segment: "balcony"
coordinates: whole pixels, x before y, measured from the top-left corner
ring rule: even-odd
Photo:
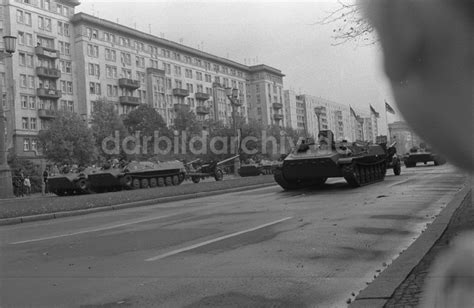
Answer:
[[[273,108],[277,110],[278,110],[283,108],[283,104],[279,103],[273,103]]]
[[[210,94],[202,92],[199,92],[195,93],[195,98],[196,100],[200,100],[204,101],[209,99],[210,98]]]
[[[36,74],[40,77],[48,78],[52,78],[57,79],[61,77],[61,71],[57,69],[53,68],[40,67],[36,67]]]
[[[196,113],[198,114],[205,115],[209,114],[210,110],[210,108],[205,106],[197,106],[196,109]]]
[[[38,109],[38,117],[44,119],[52,119],[56,118],[57,114],[57,112],[56,110],[44,109]]]
[[[59,58],[59,51],[57,50],[44,47],[40,46],[36,46],[38,47],[35,47],[35,54],[38,56],[40,56],[48,58],[55,59]]]
[[[274,114],[274,119],[278,121],[283,119],[283,115],[281,114]]]
[[[119,86],[123,88],[126,88],[134,90],[140,88],[140,81],[138,80],[134,80],[127,78],[120,78],[119,81]]]
[[[149,76],[151,74],[160,75],[165,75],[165,70],[163,70],[151,67],[147,67],[149,68],[146,68],[146,72]]]
[[[182,111],[188,111],[190,110],[190,106],[185,104],[181,104],[177,103],[178,104],[174,104],[174,111],[176,112],[181,110]]]
[[[140,104],[140,99],[139,97],[127,96],[120,96],[119,99],[120,104],[128,105],[132,105],[136,106]]]
[[[54,99],[58,99],[61,98],[62,94],[63,93],[59,90],[53,89],[37,88],[37,96],[44,98]]]
[[[179,96],[184,97],[189,96],[189,91],[187,89],[175,88],[172,91],[173,95],[175,96]]]

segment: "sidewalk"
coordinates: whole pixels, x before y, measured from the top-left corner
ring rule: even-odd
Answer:
[[[441,237],[424,257],[419,264],[415,267],[407,278],[395,291],[392,297],[387,302],[385,307],[395,308],[402,307],[417,307],[421,302],[424,285],[431,266],[438,255],[448,249],[456,236],[466,231],[474,231],[474,206],[471,194],[471,198],[457,209],[452,218],[445,232]]]
[[[366,307],[402,308],[409,307],[417,307],[421,302],[427,277],[434,261],[441,253],[450,248],[450,243],[454,240],[456,236],[467,231],[474,231],[474,205],[472,199],[472,186],[468,186],[465,190],[464,194],[457,197],[458,200],[453,200],[453,204],[447,206],[429,228],[397,259],[379,276],[365,289],[357,296],[355,300],[350,306],[351,308]],[[408,270],[407,274],[402,273]],[[432,247],[425,247],[429,245]]]

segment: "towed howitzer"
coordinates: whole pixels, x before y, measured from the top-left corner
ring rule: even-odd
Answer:
[[[223,180],[224,173],[222,165],[239,157],[241,155],[237,155],[230,157],[221,161],[213,161],[199,165],[196,169],[188,169],[188,177],[195,183],[199,183],[201,179],[212,176],[217,181]]]

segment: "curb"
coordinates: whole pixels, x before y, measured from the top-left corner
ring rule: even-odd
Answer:
[[[12,225],[22,223],[46,220],[67,217],[83,215],[112,210],[117,210],[137,207],[178,201],[205,197],[218,195],[228,193],[238,192],[247,190],[263,188],[278,185],[274,182],[248,186],[244,186],[219,190],[188,194],[164,197],[144,200],[112,205],[106,205],[94,208],[85,209],[42,214],[27,216],[16,217],[0,219],[0,226],[5,225]]]
[[[353,303],[348,306],[351,308],[384,307],[387,302],[391,298],[395,291],[406,279],[415,267],[435,244],[445,231],[454,213],[468,198],[472,193],[470,185],[466,185],[459,191],[455,194],[453,198],[423,233],[387,268],[371,283],[357,295]]]

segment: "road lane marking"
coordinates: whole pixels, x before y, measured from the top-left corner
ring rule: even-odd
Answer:
[[[9,243],[13,245],[34,242],[42,241],[59,238],[70,236],[101,231],[108,230],[121,227],[139,223],[151,221],[178,215],[185,213],[174,213],[172,214],[166,215],[149,218],[138,220],[133,221],[120,224],[103,227],[75,232],[52,236],[33,239],[29,240],[20,241]]]
[[[230,234],[213,239],[199,243],[186,247],[171,251],[167,253],[146,259],[144,261],[154,261],[158,260],[187,251],[207,245],[213,243],[227,239],[233,237],[246,233],[252,232],[269,226],[274,225],[279,223],[294,218],[292,217],[285,217],[285,218],[248,229]]]

